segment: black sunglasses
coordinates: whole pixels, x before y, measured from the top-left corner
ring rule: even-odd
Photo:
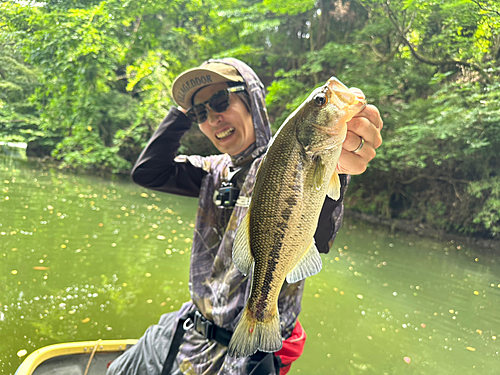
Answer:
[[[193,106],[188,110],[186,114],[192,121],[200,124],[206,121],[208,117],[207,104],[216,112],[219,113],[223,112],[227,110],[230,104],[229,93],[233,93],[243,91],[245,90],[245,86],[241,85],[241,86],[228,87],[215,93],[206,101],[202,103],[197,104]]]

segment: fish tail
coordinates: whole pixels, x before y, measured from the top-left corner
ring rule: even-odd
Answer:
[[[238,324],[233,334],[228,347],[228,354],[235,358],[250,356],[259,350],[265,352],[276,352],[282,348],[282,339],[281,335],[279,314],[277,308],[272,315],[270,320],[262,321],[258,321],[246,306]]]

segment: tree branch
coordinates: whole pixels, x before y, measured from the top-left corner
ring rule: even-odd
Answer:
[[[426,64],[435,66],[458,65],[472,69],[476,71],[489,83],[489,78],[481,67],[475,64],[464,61],[451,59],[442,61],[432,60],[421,55],[417,52],[415,48],[406,37],[405,34],[410,30],[410,26],[413,21],[413,15],[408,26],[403,30],[397,21],[396,17],[390,8],[388,2],[385,6],[389,18],[396,30],[403,43],[409,48],[412,55],[415,59]]]
[[[403,185],[407,185],[411,184],[416,181],[424,178],[430,180],[439,180],[447,182],[453,185],[456,183],[469,184],[473,181],[471,181],[460,179],[455,179],[449,178],[442,176],[435,177],[424,174],[421,174],[414,177],[407,181],[401,181],[400,183]]]
[[[1,120],[0,118],[0,123],[6,123],[4,124],[11,123],[21,123],[21,122],[25,123],[29,123],[32,121],[28,120],[21,119],[7,120]]]
[[[499,11],[487,8],[484,7],[480,2],[475,0],[470,0],[474,3],[482,10],[484,11],[491,12],[495,13],[500,16],[500,12]]]

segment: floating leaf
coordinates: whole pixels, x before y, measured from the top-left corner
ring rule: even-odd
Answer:
[[[403,359],[408,365],[411,361],[411,358],[409,357],[404,357]]]
[[[33,269],[36,270],[41,270],[43,271],[51,269],[49,268],[51,267],[41,266],[34,266]]]
[[[83,323],[88,323],[90,320],[90,318],[86,317],[88,318],[86,318],[80,321]]]
[[[26,355],[27,354],[27,350],[23,349],[22,349],[17,352],[17,356],[20,358]]]
[[[473,352],[477,350],[473,347],[467,347],[466,349]]]

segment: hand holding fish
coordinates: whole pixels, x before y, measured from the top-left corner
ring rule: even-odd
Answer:
[[[321,271],[322,262],[314,237],[320,215],[326,196],[337,201],[340,197],[341,183],[336,169],[348,128],[347,123],[367,106],[363,95],[350,90],[333,76],[322,87],[318,87],[285,121],[273,138],[257,173],[250,206],[237,230],[232,253],[234,264],[243,275],[252,275],[251,292],[228,347],[228,355],[236,357],[250,356],[258,350],[265,352],[276,352],[283,346],[278,305],[278,297],[285,281],[292,284]],[[360,135],[368,137],[369,133],[361,130]]]
[[[347,133],[337,167],[338,173],[355,175],[363,173],[366,169],[368,164],[376,155],[375,151],[382,143],[381,131],[383,127],[383,122],[377,108],[372,105],[367,105],[364,109],[352,118],[347,124]],[[356,88],[349,89],[364,98],[362,91]],[[358,151],[353,153],[361,144],[364,139],[363,147]]]

